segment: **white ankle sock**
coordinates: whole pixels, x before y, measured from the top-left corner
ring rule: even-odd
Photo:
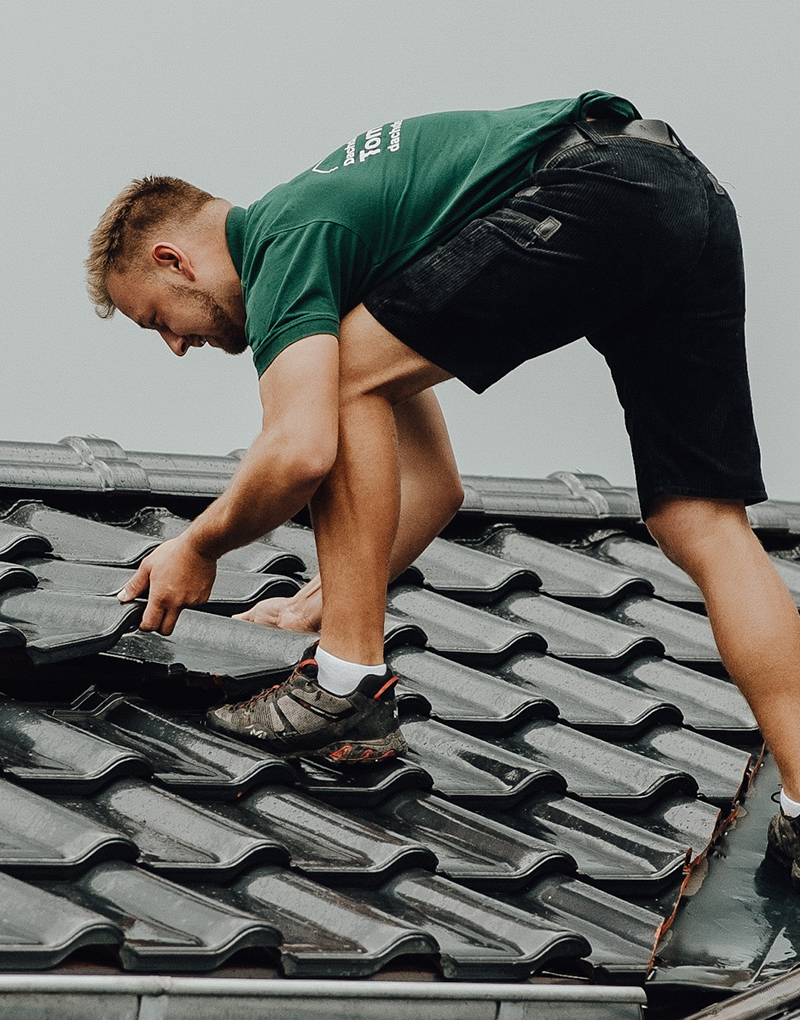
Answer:
[[[350,662],[337,658],[318,647],[314,656],[318,665],[318,673],[317,680],[320,686],[332,693],[338,695],[345,695],[353,692],[363,678],[369,674],[376,674],[380,675],[388,671],[385,663],[374,665],[364,665]]]
[[[780,806],[783,811],[783,813],[789,817],[796,817],[800,816],[800,803],[789,798],[781,787],[780,794]]]

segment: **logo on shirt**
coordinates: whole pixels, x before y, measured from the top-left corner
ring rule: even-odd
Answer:
[[[381,155],[382,151],[394,153],[400,150],[401,144],[401,132],[403,121],[399,120],[369,130],[365,133],[360,148],[359,139],[363,136],[357,136],[346,143],[344,150],[344,159],[341,167],[347,167],[364,163],[368,158]],[[328,174],[340,169],[339,165],[327,168],[321,167],[325,160],[321,160],[316,166],[312,168],[312,172],[323,174]]]

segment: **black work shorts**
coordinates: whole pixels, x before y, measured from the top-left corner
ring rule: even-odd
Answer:
[[[604,136],[595,131],[592,138],[550,155],[524,187],[490,214],[471,221],[450,240],[429,250],[377,287],[363,304],[386,329],[412,349],[480,393],[523,362],[585,336],[607,360],[624,413],[631,444],[642,513],[646,517],[656,496],[668,494],[758,502],[766,499],[752,410],[744,344],[744,278],[740,237],[733,204],[716,179],[682,144],[664,144],[640,137]]]

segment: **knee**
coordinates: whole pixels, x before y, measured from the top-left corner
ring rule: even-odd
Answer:
[[[749,524],[744,504],[737,500],[718,500],[688,497],[666,496],[657,501],[645,520],[649,532],[664,554],[674,563],[693,575],[706,559],[723,555],[726,547],[732,550],[741,539],[751,543],[755,538]]]

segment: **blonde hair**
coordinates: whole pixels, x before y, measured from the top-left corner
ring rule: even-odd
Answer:
[[[108,276],[111,271],[125,272],[132,261],[141,251],[147,238],[156,229],[171,221],[191,219],[206,203],[213,200],[212,195],[178,178],[162,176],[149,176],[134,181],[119,194],[105,211],[89,241],[89,255],[86,260],[87,290],[100,318],[109,318],[114,314],[115,306],[108,292]]]

